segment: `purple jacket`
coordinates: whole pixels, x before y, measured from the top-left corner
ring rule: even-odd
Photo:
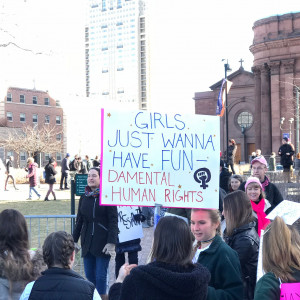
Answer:
[[[38,166],[36,163],[31,163],[33,164],[29,165],[28,170],[28,174],[29,175],[25,176],[29,178],[29,181],[30,187],[35,187],[37,184],[37,170],[36,170]]]

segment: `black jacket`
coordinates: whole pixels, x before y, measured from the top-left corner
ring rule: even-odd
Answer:
[[[289,144],[284,144],[282,145],[281,145],[278,151],[281,154],[277,153],[280,155],[280,162],[283,167],[291,167],[289,166],[293,165],[293,161],[292,157],[294,153],[294,151],[293,147]],[[290,155],[285,154],[287,153],[290,153]]]
[[[125,279],[123,283],[115,283],[111,288],[109,292],[109,299],[112,300],[193,300],[206,300],[208,283],[210,279],[210,275],[208,270],[199,264],[195,264],[185,268],[178,265],[174,265],[158,262],[153,262],[146,265],[139,266],[131,270],[130,274]]]
[[[45,182],[49,184],[54,184],[56,181],[55,176],[57,173],[57,172],[52,164],[48,163],[45,167]]]
[[[229,181],[231,177],[232,172],[229,172],[227,168],[223,168],[220,174],[220,186],[227,194],[229,191]]]
[[[231,145],[229,146],[228,147],[228,159],[227,163],[229,164],[234,163],[235,155],[237,147],[236,145]]]
[[[41,273],[43,275],[35,281],[28,300],[51,300],[55,299],[72,300],[92,300],[95,288],[91,282],[87,281],[82,277],[72,270],[68,269],[56,268],[51,268]]]
[[[95,256],[100,256],[105,255],[102,251],[105,245],[108,243],[116,244],[118,236],[118,212],[116,206],[99,206],[99,198],[90,196],[82,195],[79,201],[78,211],[77,215],[75,228],[73,234],[74,241],[77,242],[81,235],[82,256],[84,257],[89,252]]]
[[[254,291],[256,283],[256,278],[258,258],[259,248],[259,238],[255,228],[255,221],[235,229],[232,236],[228,237],[225,236],[225,242],[234,250],[238,253],[239,258],[241,266],[243,279],[244,289],[244,299],[250,300],[254,298]]]
[[[276,185],[270,182],[269,183],[265,188],[264,192],[266,197],[264,198],[266,199],[270,202],[271,206],[271,207],[264,212],[267,214],[269,214],[279,203],[283,201],[283,198],[280,192],[276,186]],[[246,181],[240,185],[239,190],[245,191],[245,187]]]

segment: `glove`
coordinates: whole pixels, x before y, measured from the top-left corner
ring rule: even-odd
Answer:
[[[114,259],[116,255],[115,248],[115,244],[109,243],[107,243],[103,249],[102,252],[106,254],[111,256],[112,259]]]

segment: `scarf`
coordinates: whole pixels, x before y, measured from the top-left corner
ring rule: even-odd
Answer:
[[[265,176],[265,179],[263,183],[262,184],[261,182],[263,191],[265,191],[265,187],[269,185],[269,180],[267,176]]]
[[[89,186],[86,186],[85,191],[85,196],[90,197],[99,198],[100,194],[100,192],[99,188],[98,188],[93,191],[91,189]]]
[[[266,215],[264,211],[265,204],[265,200],[261,198],[260,202],[257,203],[251,200],[251,203],[253,211],[256,212],[258,221],[258,232],[259,238],[261,235],[261,230],[264,230],[266,227],[270,222],[270,220],[266,218]]]

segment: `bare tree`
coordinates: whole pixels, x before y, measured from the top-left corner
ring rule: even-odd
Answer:
[[[34,154],[38,152],[43,153],[50,153],[61,152],[63,145],[62,139],[57,139],[57,135],[63,132],[56,127],[51,127],[46,125],[40,128],[36,126],[33,127],[29,125],[19,128],[14,129],[9,132],[7,137],[0,139],[0,147],[3,147],[11,151],[15,151],[18,155],[22,152],[26,152],[29,156],[34,156]]]

